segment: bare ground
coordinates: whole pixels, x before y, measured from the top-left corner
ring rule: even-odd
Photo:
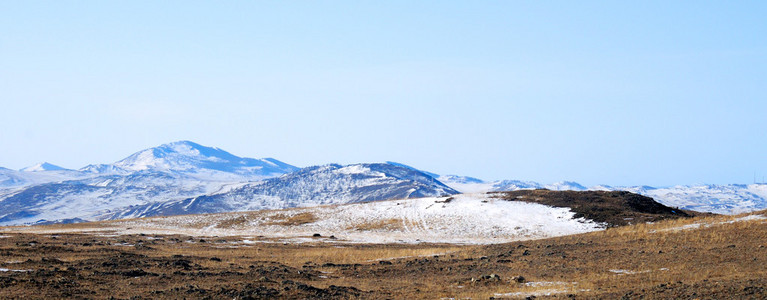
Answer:
[[[523,298],[527,297],[593,299],[720,299],[725,298],[766,299],[767,293],[767,221],[758,215],[754,217],[707,216],[612,228],[605,231],[541,240],[484,246],[464,246],[431,244],[401,245],[338,244],[324,237],[314,237],[317,242],[298,244],[275,243],[274,240],[237,237],[220,238],[158,235],[37,234],[4,232],[0,238],[0,299],[30,298],[207,299],[356,299]]]

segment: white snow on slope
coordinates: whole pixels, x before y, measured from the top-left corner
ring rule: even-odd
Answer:
[[[46,199],[40,203],[30,204],[24,209],[29,212],[27,217],[18,218],[5,222],[0,221],[0,226],[27,224],[32,224],[42,220],[51,221],[70,219],[101,220],[108,218],[113,213],[128,207],[142,205],[155,202],[166,202],[183,199],[203,194],[226,191],[238,185],[226,182],[196,181],[180,176],[164,176],[156,174],[147,174],[147,176],[135,176],[97,177],[80,181],[81,185],[75,185],[63,188],[54,194],[40,194],[39,198]],[[24,190],[0,189],[0,199],[6,199]],[[5,217],[7,212],[0,211],[0,218]]]
[[[409,199],[283,210],[201,215],[194,215],[115,221],[93,228],[77,229],[87,231],[98,230],[111,231],[116,230],[121,233],[172,234],[183,234],[197,236],[260,236],[294,242],[318,240],[310,238],[313,234],[318,233],[325,237],[334,236],[336,242],[369,243],[417,243],[421,242],[471,244],[486,244],[553,237],[595,231],[605,227],[601,224],[583,219],[573,219],[574,213],[567,208],[557,208],[531,203],[495,199],[483,194],[463,194],[450,197],[432,198]],[[310,214],[315,218],[309,223],[289,226],[277,225],[294,216]],[[29,227],[34,230],[43,230],[45,227]]]
[[[20,188],[53,182],[58,182],[93,177],[93,175],[88,174],[84,174],[80,172],[71,170],[47,170],[25,171],[20,171],[12,170],[0,167],[0,189]]]

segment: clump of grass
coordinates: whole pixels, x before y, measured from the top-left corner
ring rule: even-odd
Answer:
[[[294,226],[306,224],[312,223],[317,221],[317,217],[312,213],[308,212],[304,212],[293,215],[280,214],[272,216],[270,221],[262,223],[265,225]]]
[[[448,247],[442,246],[404,247],[398,246],[379,245],[375,247],[356,247],[338,248],[330,249],[322,247],[313,248],[293,253],[294,257],[290,257],[287,261],[320,261],[338,263],[368,263],[377,261],[429,257],[452,254],[465,249],[464,247],[460,247],[452,246]]]
[[[249,221],[247,217],[243,215],[241,215],[236,217],[228,219],[225,220],[216,225],[217,228],[239,228],[243,227],[248,224],[249,224]]]
[[[350,226],[346,229],[355,229],[359,231],[364,231],[387,230],[400,230],[404,229],[404,224],[402,219],[394,218],[386,219],[368,222],[363,223]]]

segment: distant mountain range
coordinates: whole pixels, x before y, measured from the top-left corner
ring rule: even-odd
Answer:
[[[78,170],[68,170],[46,163],[16,171],[0,168],[0,225],[73,222],[149,216],[269,209],[317,205],[446,195],[459,193],[429,175],[411,168],[390,164],[359,164],[344,166],[334,164],[301,169],[271,158],[258,159],[238,157],[218,148],[207,147],[188,141],[181,141],[143,150],[112,164],[90,165]]]
[[[529,181],[503,180],[489,182],[471,177],[452,175],[439,175],[394,162],[345,165],[332,164],[301,169],[272,158],[256,159],[236,156],[221,149],[203,146],[189,141],[179,141],[140,151],[112,164],[89,165],[78,170],[70,170],[46,162],[19,170],[0,168],[0,225],[73,222],[153,216],[272,209],[449,195],[453,194],[534,189],[565,190],[626,190],[651,197],[668,206],[719,213],[736,213],[767,208],[767,185],[710,185],[657,188],[644,186],[632,187],[597,186],[588,188],[574,182],[543,184]]]
[[[601,185],[590,187],[583,186],[575,182],[565,181],[549,184],[542,184],[530,181],[508,180],[503,180],[488,182],[476,178],[454,175],[448,175],[437,177],[441,182],[461,192],[466,193],[501,191],[511,191],[533,189],[544,189],[561,191],[565,190],[582,191],[590,190],[601,191],[627,191],[650,197],[667,206],[702,212],[710,212],[724,214],[734,214],[767,209],[767,184],[692,185],[681,185],[669,187],[633,186],[626,187]]]

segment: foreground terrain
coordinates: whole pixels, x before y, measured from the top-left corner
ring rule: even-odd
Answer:
[[[308,237],[304,243],[283,243],[271,238],[232,236],[228,237],[142,234],[118,235],[100,231],[77,233],[58,233],[36,234],[6,228],[0,239],[0,298],[120,298],[125,299],[238,298],[367,298],[371,299],[442,298],[523,298],[531,296],[585,299],[693,298],[740,298],[765,299],[767,293],[767,210],[749,215],[731,216],[702,216],[611,228],[601,231],[553,238],[493,245],[393,244],[365,244],[341,243],[322,237]]]

